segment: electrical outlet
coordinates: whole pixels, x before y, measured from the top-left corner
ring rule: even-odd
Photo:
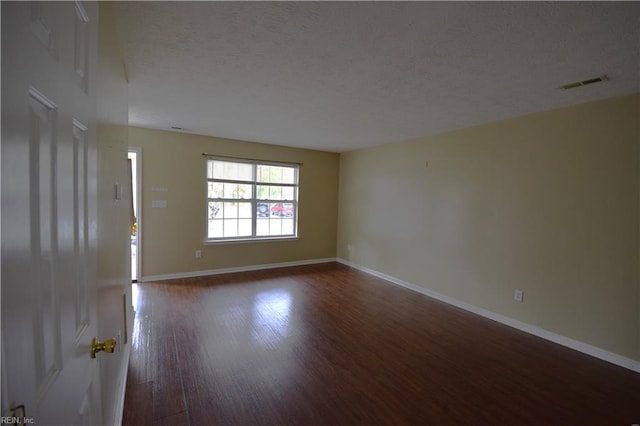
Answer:
[[[523,302],[523,299],[524,293],[522,290],[516,289],[514,291],[514,300],[518,302]]]
[[[202,251],[200,250],[196,250],[195,253],[195,257],[197,258],[201,258],[202,256]]]

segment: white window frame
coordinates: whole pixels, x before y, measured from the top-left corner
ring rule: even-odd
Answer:
[[[293,240],[298,239],[298,216],[299,180],[300,164],[296,163],[276,162],[207,155],[206,168],[205,195],[206,199],[205,220],[205,244],[212,244],[234,242],[248,242],[282,240]],[[237,202],[251,202],[252,220],[252,236],[225,237],[209,238],[209,202]],[[293,233],[282,235],[257,236],[257,209],[258,203],[266,203],[270,205],[275,203],[282,204],[293,204]],[[243,180],[223,179],[212,178],[208,176],[209,161],[249,164],[252,166],[252,181]],[[229,183],[251,185],[251,198],[209,198],[208,187],[209,182]],[[294,169],[294,184],[261,182],[257,181],[257,169],[260,165],[285,167]],[[268,186],[290,187],[294,188],[294,200],[257,199],[257,185]]]

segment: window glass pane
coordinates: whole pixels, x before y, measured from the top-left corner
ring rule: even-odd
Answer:
[[[269,189],[269,187],[264,185],[257,185],[256,188],[256,198],[259,199],[268,199]]]
[[[248,199],[252,198],[252,184],[221,183],[217,182],[209,182],[209,197],[212,198],[243,199]]]
[[[264,165],[257,165],[257,181],[260,182],[268,183],[272,182],[279,183],[279,181],[276,177],[275,173],[276,166]]]
[[[269,235],[274,236],[281,235],[281,223],[282,221],[277,219],[273,219],[271,220],[270,221],[270,230]]]
[[[220,211],[222,206],[221,203],[213,202],[209,202],[208,205],[208,218],[211,219],[223,217]]]
[[[212,163],[213,165],[213,169],[212,167],[213,172],[212,177],[214,178],[223,179],[225,175],[225,163],[217,161],[213,161]]]
[[[269,223],[270,219],[266,218],[259,218],[257,219],[256,228],[256,235],[259,236],[268,236],[269,234]]]
[[[222,217],[226,219],[231,218],[237,218],[238,216],[238,204],[234,202],[230,202],[226,203],[221,203],[223,204]],[[225,235],[226,233],[226,227],[225,229]]]
[[[282,199],[282,187],[276,186],[272,186],[270,187],[269,188],[269,199],[279,200]]]
[[[239,219],[238,222],[238,236],[251,236],[252,234],[252,221],[249,217],[249,219]]]
[[[234,237],[238,236],[238,220],[236,219],[225,219],[223,222],[223,236],[226,237]]]
[[[240,198],[236,195],[238,195],[238,185],[236,184],[227,183],[223,184],[224,188],[224,191],[223,198]]]
[[[295,182],[295,168],[291,167],[284,167],[283,170],[282,180],[281,183],[294,184]]]
[[[252,164],[222,161],[218,160],[210,160],[212,167],[210,171],[210,178],[218,179],[251,181],[253,179],[252,174],[253,168]]]
[[[282,187],[282,199],[285,200],[294,200],[295,188],[293,187]]]
[[[270,173],[270,182],[277,183],[281,183],[282,181],[282,167],[271,166]]]
[[[241,202],[243,203],[238,203],[238,217],[241,218],[245,218],[250,219],[252,218],[251,203],[245,202]]]
[[[264,203],[258,202],[256,205],[256,216],[259,217],[269,217],[270,213],[269,209],[269,205],[268,203]]]
[[[256,181],[259,182],[269,182],[268,179],[268,172],[269,166],[263,165],[257,165],[256,170]]]
[[[256,181],[264,183],[280,183],[295,184],[295,167],[288,167],[268,165],[257,165],[257,172]]]
[[[286,219],[282,219],[282,235],[293,235],[294,231],[294,219],[292,218],[284,218]]]
[[[257,198],[260,199],[283,200],[294,200],[295,188],[293,187],[284,186],[258,185],[257,188]]]
[[[289,217],[293,216],[293,203],[272,203],[270,211],[272,216],[283,217]]]
[[[208,198],[222,198],[223,196],[223,192],[224,184],[217,182],[208,182]]]
[[[252,193],[252,189],[253,185],[249,184],[238,184],[238,198],[245,199],[251,199],[253,195]]]
[[[208,223],[208,238],[219,238],[223,237],[223,221],[221,220],[209,220]]]

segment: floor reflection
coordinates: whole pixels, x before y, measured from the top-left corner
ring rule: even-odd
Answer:
[[[285,339],[288,335],[292,297],[288,289],[281,288],[278,288],[256,294],[253,304],[253,325],[252,336],[255,341],[264,345],[271,345]]]
[[[132,304],[135,310],[138,310],[139,290],[139,285],[133,282],[132,287]]]
[[[142,306],[139,305],[140,301],[140,292],[139,285],[133,282],[132,287],[132,304],[137,314],[134,318],[133,328],[132,335],[132,349],[139,349],[146,346],[148,344],[148,340],[146,338],[141,326],[141,321],[140,314],[142,311]]]

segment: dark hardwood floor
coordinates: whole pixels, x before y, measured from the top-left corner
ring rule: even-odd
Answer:
[[[151,283],[138,284],[135,324],[124,411],[123,425],[353,425],[357,424],[422,425],[630,425],[640,422],[640,375],[450,306],[342,265],[328,264]]]

